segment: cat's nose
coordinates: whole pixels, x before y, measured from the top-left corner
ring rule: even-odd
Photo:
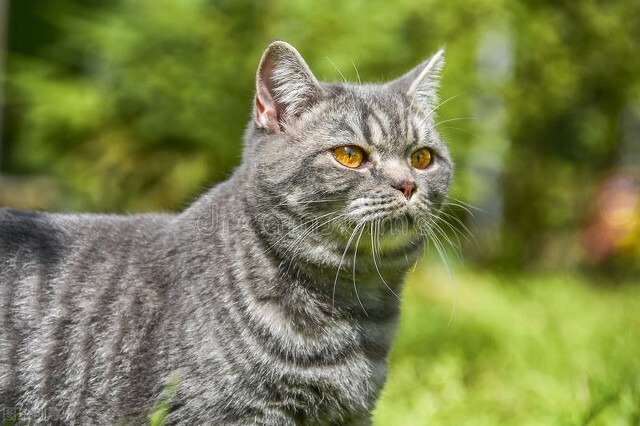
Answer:
[[[393,185],[393,187],[403,193],[406,199],[408,200],[410,199],[417,188],[417,186],[415,182],[409,181],[403,181],[401,184],[397,185]]]

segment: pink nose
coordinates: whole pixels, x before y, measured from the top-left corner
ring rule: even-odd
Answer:
[[[413,182],[406,181],[397,186],[394,186],[394,188],[402,192],[407,200],[409,200],[410,199],[417,188],[417,185]]]

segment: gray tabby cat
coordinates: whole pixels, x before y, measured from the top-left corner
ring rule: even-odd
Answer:
[[[125,216],[49,214],[0,209],[0,402],[5,418],[18,411],[24,422],[76,424],[143,424],[173,376],[179,383],[170,404],[168,424],[250,424],[273,425],[316,424],[369,424],[371,412],[386,378],[387,358],[398,320],[400,292],[403,278],[422,252],[452,178],[451,159],[433,124],[438,76],[443,64],[442,50],[399,79],[383,85],[320,84],[295,48],[278,40],[266,48],[258,69],[253,117],[247,129],[242,163],[230,178],[212,189],[181,214]]]

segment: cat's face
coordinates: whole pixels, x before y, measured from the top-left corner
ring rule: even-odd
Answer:
[[[346,240],[359,231],[375,228],[388,237],[388,245],[408,242],[432,223],[447,193],[452,176],[452,165],[448,151],[434,127],[433,110],[437,105],[435,94],[437,74],[442,65],[441,52],[400,79],[383,85],[324,84],[317,82],[297,52],[283,42],[276,42],[267,49],[258,73],[258,93],[255,112],[256,132],[248,138],[245,160],[252,169],[258,197],[262,206],[271,206],[274,214],[297,218],[301,223],[315,219],[315,223],[337,231]]]

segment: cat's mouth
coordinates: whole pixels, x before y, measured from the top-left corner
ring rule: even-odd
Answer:
[[[430,216],[430,210],[428,206],[421,202],[415,203],[408,203],[395,197],[390,198],[386,197],[369,199],[359,202],[355,202],[348,206],[346,216],[350,222],[355,224],[363,222],[371,222],[378,223],[382,229],[391,233],[406,232],[416,228],[417,224],[421,222],[424,216]]]

